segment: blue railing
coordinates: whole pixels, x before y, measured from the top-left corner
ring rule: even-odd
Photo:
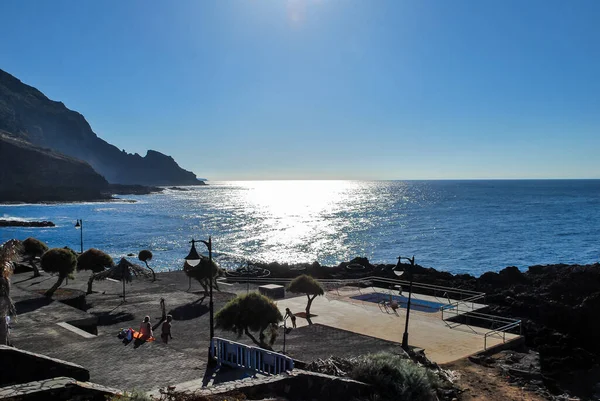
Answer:
[[[214,337],[212,342],[213,354],[219,365],[225,365],[237,368],[244,368],[253,370],[259,373],[270,375],[277,374],[293,370],[294,366],[293,359],[282,354],[256,347],[250,346],[225,339]]]

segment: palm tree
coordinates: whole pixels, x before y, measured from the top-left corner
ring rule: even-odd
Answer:
[[[153,256],[152,252],[148,250],[143,250],[139,252],[138,259],[146,264],[146,267],[152,272],[153,280],[151,281],[156,281],[156,278],[154,270],[149,266],[147,262],[151,260]]]
[[[53,248],[43,254],[41,260],[41,265],[44,271],[58,274],[58,280],[51,288],[46,291],[45,296],[50,298],[66,278],[74,272],[77,265],[77,258],[75,253],[71,250],[67,248]]]
[[[103,272],[106,268],[110,268],[115,266],[113,259],[106,253],[97,249],[92,248],[84,252],[78,257],[77,264],[77,271],[86,270],[91,270],[92,274],[89,279],[88,282],[87,294],[92,294],[92,289],[93,281],[95,281],[97,275]]]
[[[23,241],[22,246],[24,255],[27,256],[28,261],[34,273],[34,277],[38,277],[41,276],[38,267],[35,262],[35,259],[42,256],[48,249],[48,246],[43,242],[33,237],[29,237]]]
[[[21,249],[21,242],[13,239],[3,244],[0,248],[0,332],[0,345],[8,345],[8,323],[6,317],[11,315],[14,316],[15,312],[14,306],[10,297],[10,278],[13,272],[13,263],[12,263]]]

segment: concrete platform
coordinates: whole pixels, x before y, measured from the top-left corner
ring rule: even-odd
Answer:
[[[311,308],[312,322],[390,341],[401,343],[403,334],[406,315],[406,309],[400,308],[395,313],[389,312],[375,303],[355,300],[350,298],[360,292],[356,287],[352,291],[348,288],[339,292],[335,291],[326,293],[326,296],[318,297],[314,300]],[[426,354],[429,359],[440,364],[454,361],[484,350],[484,334],[490,331],[489,329],[464,325],[457,325],[451,329],[441,318],[441,312],[429,313],[419,311],[411,308],[409,323],[409,345],[424,349]],[[277,304],[283,315],[288,307],[295,313],[304,311],[307,302],[305,296],[279,300]],[[487,338],[487,346],[491,347],[504,342],[503,337],[493,336]],[[432,300],[433,297],[417,294],[412,294],[415,299]],[[309,324],[305,319],[297,318],[298,328]],[[390,291],[383,289],[360,289],[361,293],[367,293],[371,291]],[[520,336],[506,333],[506,342]],[[478,309],[486,305],[475,304],[473,308]]]

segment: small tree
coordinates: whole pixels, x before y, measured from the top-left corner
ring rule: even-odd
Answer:
[[[43,254],[41,260],[41,265],[45,272],[58,273],[58,279],[55,285],[48,289],[45,294],[47,297],[51,297],[60,286],[65,279],[74,272],[77,264],[77,259],[75,254],[71,249],[57,248],[53,248]]]
[[[77,271],[87,270],[93,272],[88,281],[87,294],[91,294],[93,283],[97,276],[108,268],[114,267],[114,260],[107,254],[100,250],[92,248],[82,253],[77,260]]]
[[[324,295],[324,290],[321,284],[317,280],[310,276],[306,275],[302,275],[295,278],[289,285],[288,290],[294,293],[303,293],[307,295],[308,301],[306,308],[306,315],[307,319],[310,318],[310,308],[312,303],[317,296]]]
[[[212,286],[218,291],[220,291],[217,282],[217,278],[223,274],[222,271],[214,261],[211,262],[208,257],[201,256],[201,260],[199,264],[192,267],[186,261],[184,264],[183,270],[190,280],[190,289],[191,287],[191,279],[197,280],[204,289],[205,296],[208,296],[208,291],[210,283],[209,280],[212,276]]]
[[[10,278],[13,273],[13,262],[21,248],[21,243],[17,240],[10,240],[0,246],[0,345],[8,345],[8,328],[6,316],[10,316],[15,314],[14,306],[11,298],[10,297]]]
[[[215,316],[215,321],[216,327],[226,330],[234,332],[239,336],[245,333],[252,341],[261,347],[266,348],[270,348],[270,346],[264,342],[265,336],[263,332],[273,324],[277,324],[283,320],[281,313],[273,301],[262,295],[254,292],[248,294],[240,295],[228,302]],[[260,341],[258,341],[249,331],[258,332]]]
[[[29,237],[23,241],[22,246],[23,252],[27,259],[34,273],[34,277],[38,277],[41,276],[38,267],[34,262],[37,257],[41,257],[48,249],[48,246],[43,242],[33,237]]]
[[[149,266],[147,262],[151,260],[153,256],[152,252],[148,250],[143,250],[139,252],[138,259],[143,262],[144,262],[146,266],[152,273],[153,279],[152,281],[156,281],[156,278],[154,270]]]

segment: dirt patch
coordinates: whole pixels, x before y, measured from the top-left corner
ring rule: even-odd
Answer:
[[[545,401],[546,398],[519,386],[512,385],[508,381],[509,377],[504,377],[497,369],[476,364],[466,359],[443,365],[443,369],[448,369],[456,372],[458,377],[457,384],[463,391],[460,397],[461,401],[502,401],[509,400],[532,401]]]

